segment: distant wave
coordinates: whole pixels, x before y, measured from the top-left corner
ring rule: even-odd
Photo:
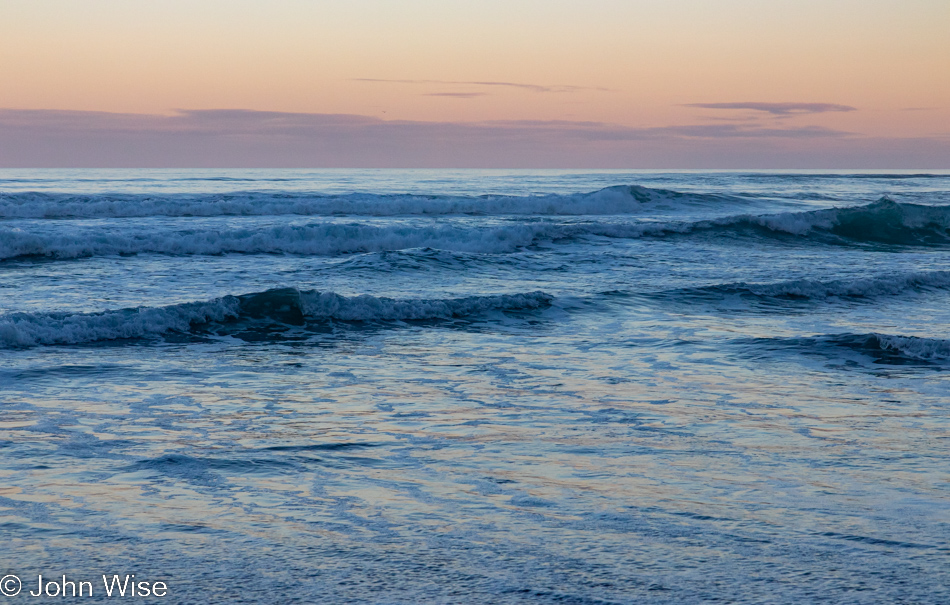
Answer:
[[[838,334],[796,338],[769,338],[744,340],[738,342],[752,345],[756,349],[798,349],[805,353],[818,353],[827,355],[830,349],[847,349],[867,356],[879,363],[894,365],[913,363],[943,363],[950,359],[950,340],[944,339],[874,333],[860,334],[844,333]]]
[[[742,174],[743,178],[752,178],[774,180],[861,180],[865,179],[878,180],[939,179],[950,179],[950,173],[915,173],[911,174],[899,173],[825,173],[821,174],[803,173],[778,173],[762,172],[760,173],[750,173]]]
[[[508,253],[532,244],[537,240],[569,236],[577,231],[546,223],[513,224],[484,227],[425,225],[390,225],[320,223],[312,224],[230,229],[205,228],[173,231],[145,230],[108,231],[95,228],[80,228],[57,234],[37,234],[14,229],[0,229],[0,259],[35,256],[60,259],[152,253],[178,255],[213,255],[229,253],[267,254],[332,255],[365,252],[377,252],[421,248],[428,248],[475,253]]]
[[[607,215],[639,213],[644,207],[666,203],[687,204],[709,204],[742,203],[742,198],[727,195],[686,193],[638,186],[621,185],[608,187],[594,192],[562,195],[508,196],[499,195],[469,196],[358,193],[341,195],[284,192],[280,193],[240,192],[225,194],[183,195],[109,194],[81,195],[28,192],[0,194],[0,218],[108,218],[162,216],[170,217],[251,216],[293,215],[310,216],[505,215]]]
[[[74,344],[113,340],[146,338],[171,333],[213,332],[215,328],[240,328],[255,323],[296,325],[333,320],[348,322],[411,321],[463,318],[490,311],[512,311],[544,308],[551,304],[553,297],[541,292],[440,299],[396,299],[366,295],[347,297],[332,292],[306,291],[286,288],[235,296],[228,296],[205,302],[186,303],[159,307],[142,307],[93,313],[20,313],[0,316],[0,347],[11,348],[41,345]]]
[[[823,300],[831,298],[872,299],[895,296],[908,292],[918,292],[942,289],[950,289],[950,271],[933,271],[881,276],[848,280],[819,281],[815,280],[796,280],[783,282],[759,284],[741,282],[675,290],[658,293],[649,297],[674,300],[719,299],[728,296],[734,296],[770,300]]]
[[[246,228],[200,228],[171,231],[90,227],[70,228],[59,233],[34,233],[15,228],[0,228],[0,259],[34,256],[64,259],[85,257],[150,253],[181,255],[210,255],[230,253],[326,255],[397,250],[424,247],[470,253],[508,253],[541,242],[596,236],[612,238],[671,237],[702,234],[713,236],[728,234],[734,237],[789,238],[793,241],[832,244],[854,243],[929,246],[950,245],[950,207],[902,204],[885,198],[865,206],[765,215],[743,215],[693,222],[612,222],[606,221],[558,222],[551,220],[522,221],[482,226],[467,226],[459,224],[420,224],[323,223]]]

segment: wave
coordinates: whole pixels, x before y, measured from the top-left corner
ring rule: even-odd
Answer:
[[[120,231],[113,226],[105,230],[100,227],[71,228],[59,234],[26,232],[18,228],[0,229],[0,259],[34,256],[62,259],[146,253],[186,255],[212,255],[230,253],[324,255],[426,248],[474,253],[509,253],[541,242],[573,239],[590,236],[627,238],[686,236],[698,234],[790,238],[797,242],[806,241],[825,244],[870,243],[902,245],[937,246],[950,244],[950,207],[903,204],[885,198],[865,206],[765,215],[743,215],[693,222],[608,222],[604,221],[558,222],[551,220],[534,220],[479,226],[424,224],[408,224],[326,223],[248,228],[210,228],[164,231],[141,227]]]
[[[760,215],[741,215],[691,222],[640,223],[635,225],[614,225],[590,231],[591,233],[611,237],[656,237],[691,234],[725,234],[789,239],[828,244],[883,244],[913,246],[940,246],[950,244],[950,206],[935,206],[896,202],[886,197],[864,206],[840,207],[817,210]]]
[[[171,333],[210,334],[220,327],[226,332],[232,328],[240,329],[253,325],[284,325],[299,326],[314,322],[340,321],[345,322],[378,322],[444,320],[469,317],[492,311],[515,311],[545,308],[553,302],[553,296],[539,292],[441,299],[396,299],[366,295],[348,297],[333,292],[301,291],[290,287],[236,296],[227,296],[209,301],[178,304],[160,307],[140,307],[92,313],[19,313],[0,316],[0,348],[14,348],[41,345],[76,344],[113,340],[155,337]]]
[[[469,196],[358,193],[339,195],[284,192],[279,193],[239,192],[226,194],[180,195],[110,194],[81,195],[26,192],[0,194],[0,218],[113,218],[163,216],[167,217],[256,216],[292,215],[311,216],[502,215],[608,215],[637,213],[648,207],[664,204],[690,205],[740,203],[742,198],[727,195],[688,193],[630,185],[620,185],[586,193],[560,195],[508,196],[499,195]]]
[[[858,341],[863,349],[879,350],[886,353],[898,354],[907,358],[927,361],[950,360],[950,340],[930,338],[877,334],[872,334],[867,337],[859,337]]]
[[[345,224],[312,224],[240,229],[196,229],[177,231],[137,231],[113,232],[94,229],[77,229],[61,234],[35,234],[16,229],[0,229],[0,260],[24,257],[42,257],[65,259],[150,253],[178,255],[214,255],[230,253],[268,254],[331,255],[366,252],[378,252],[416,248],[428,248],[475,253],[506,253],[531,245],[536,239],[556,237],[563,229],[543,224],[518,224],[489,227],[432,226]]]
[[[526,221],[487,225],[437,224],[410,224],[326,223],[268,226],[253,228],[199,228],[161,231],[140,226],[121,230],[111,227],[70,227],[58,233],[35,233],[16,228],[0,229],[0,261],[29,256],[62,259],[143,254],[193,255],[256,254],[336,255],[426,248],[463,253],[490,254],[510,253],[540,243],[594,236],[613,238],[633,238],[690,232],[690,223],[635,223]]]
[[[833,298],[868,299],[897,296],[907,292],[921,292],[944,289],[950,289],[950,271],[933,271],[846,280],[821,281],[804,279],[776,283],[754,284],[742,282],[681,289],[657,293],[652,298],[688,300],[716,298],[720,299],[729,296],[769,300],[824,300]]]
[[[828,349],[847,349],[871,358],[877,363],[892,365],[943,363],[950,359],[950,340],[945,339],[872,333],[861,334],[844,333],[838,334],[799,338],[775,338],[753,339],[738,342],[752,345],[756,349],[796,349],[808,354],[827,354]]]
[[[860,180],[867,179],[878,180],[939,179],[950,179],[950,173],[821,173],[817,174],[807,173],[783,173],[758,172],[754,173],[744,173],[742,177],[748,179],[754,178],[772,180]]]
[[[842,239],[852,242],[906,245],[940,245],[950,243],[950,206],[931,206],[896,202],[886,197],[868,205],[769,215],[732,217],[708,222],[708,228],[749,226],[774,232],[803,237],[817,237],[826,241],[830,238]]]

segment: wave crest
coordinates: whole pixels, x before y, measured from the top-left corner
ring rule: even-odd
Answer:
[[[265,254],[331,255],[423,248],[431,248],[474,253],[507,253],[529,245],[538,238],[553,235],[565,230],[556,226],[537,224],[466,228],[457,226],[429,226],[346,224],[285,225],[252,229],[217,229],[211,228],[175,231],[146,231],[105,232],[92,229],[81,229],[61,234],[34,234],[15,229],[0,229],[0,259],[27,257],[44,257],[61,259],[153,253],[177,255],[214,255],[230,253]]]
[[[762,350],[777,349],[792,349],[808,355],[839,357],[841,349],[847,349],[870,358],[876,363],[889,365],[942,364],[950,359],[950,340],[936,338],[873,333],[848,333],[824,335],[809,337],[748,339],[737,341],[741,344],[751,345],[757,356]]]
[[[950,340],[934,338],[872,333],[868,334],[845,334],[832,336],[825,338],[829,343],[851,349],[870,356],[883,363],[900,363],[908,361],[939,362],[950,359]]]
[[[831,236],[854,242],[905,245],[950,244],[950,207],[899,203],[885,197],[868,205],[772,215],[736,217],[713,221],[710,225],[763,227],[771,231],[806,237],[817,235]]]
[[[950,271],[934,271],[873,277],[850,280],[821,281],[804,279],[768,284],[758,284],[742,282],[676,290],[660,293],[654,298],[671,299],[697,299],[720,298],[727,296],[736,296],[763,299],[794,300],[824,300],[832,298],[874,299],[899,295],[908,292],[920,292],[944,289],[950,289]]]
[[[146,253],[189,255],[212,255],[229,253],[327,255],[425,248],[474,253],[510,253],[537,243],[591,237],[627,239],[728,233],[743,236],[792,238],[795,242],[812,242],[824,244],[859,243],[930,246],[950,245],[950,207],[927,206],[897,203],[886,199],[864,206],[767,215],[744,215],[692,222],[646,222],[530,220],[488,225],[442,224],[415,224],[323,223],[227,229],[210,228],[164,231],[141,227],[122,231],[69,227],[61,233],[32,233],[17,229],[0,229],[0,260],[34,255],[62,259]]]
[[[491,311],[533,310],[549,306],[554,298],[549,294],[538,292],[442,299],[396,299],[366,295],[348,297],[333,292],[303,291],[292,288],[283,288],[236,296],[227,296],[210,301],[163,306],[114,310],[97,313],[17,313],[0,317],[0,348],[14,348],[41,345],[76,344],[113,340],[154,337],[169,333],[212,332],[218,327],[241,327],[247,322],[296,325],[333,320],[349,322],[412,321],[464,318]]]
[[[503,215],[605,215],[638,213],[647,205],[670,203],[695,205],[708,204],[741,203],[743,198],[728,195],[689,193],[631,185],[618,185],[587,193],[521,196],[505,195],[468,196],[358,193],[338,195],[326,195],[314,193],[291,193],[238,192],[226,194],[184,195],[104,194],[80,195],[27,192],[0,194],[0,218],[118,218],[160,216],[168,217],[257,216],[293,215],[320,216]]]
[[[950,340],[877,334],[875,336],[877,346],[886,351],[894,351],[911,358],[929,361],[945,360],[950,359]]]

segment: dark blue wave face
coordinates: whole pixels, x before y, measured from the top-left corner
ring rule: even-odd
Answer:
[[[348,297],[331,292],[302,291],[291,287],[235,296],[227,296],[206,302],[186,303],[161,307],[142,307],[95,313],[18,313],[0,317],[0,347],[14,348],[41,345],[69,345],[121,340],[132,341],[169,335],[176,337],[187,335],[248,336],[259,340],[262,333],[276,334],[304,326],[317,326],[321,333],[328,323],[385,324],[412,322],[443,322],[449,320],[467,320],[495,312],[512,313],[546,309],[554,298],[542,292],[518,294],[479,296],[450,299],[395,299],[365,295]]]
[[[946,409],[950,384],[950,172],[859,174],[589,171],[0,171],[0,505],[4,535],[0,575],[38,576],[93,580],[115,572],[167,583],[173,602],[467,603],[946,602]]]

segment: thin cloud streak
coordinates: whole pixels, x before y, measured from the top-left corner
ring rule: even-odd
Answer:
[[[465,99],[475,98],[485,96],[489,96],[488,93],[478,92],[440,92],[438,93],[427,93],[421,96],[438,97],[443,97]]]
[[[856,107],[846,105],[827,103],[806,103],[786,102],[778,103],[756,102],[730,102],[728,103],[691,103],[684,106],[707,109],[726,110],[750,110],[768,113],[775,116],[785,116],[805,114],[813,114],[831,112],[848,112],[857,111]]]
[[[589,87],[569,85],[542,85],[522,83],[495,81],[458,81],[418,79],[420,80],[406,79],[357,78],[352,81],[376,83],[423,85],[464,85],[494,87],[506,87],[526,90],[538,93],[567,93],[583,91],[591,91],[612,92],[611,89],[600,87]]]

